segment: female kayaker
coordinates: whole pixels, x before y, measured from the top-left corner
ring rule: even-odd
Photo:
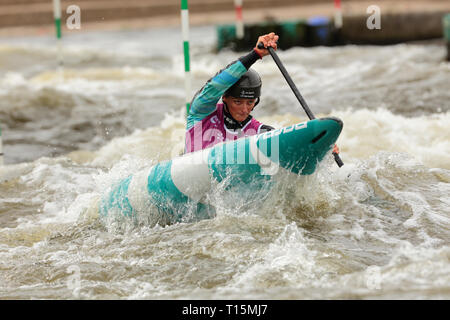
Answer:
[[[259,74],[250,68],[256,61],[270,54],[266,48],[270,46],[276,50],[278,37],[274,32],[260,36],[255,46],[251,52],[228,65],[207,82],[195,95],[191,103],[187,118],[185,153],[205,149],[223,141],[234,140],[245,136],[249,136],[272,130],[270,126],[262,124],[250,115],[255,106],[259,103],[262,83]],[[264,43],[264,49],[257,48],[258,43]],[[223,103],[218,103],[221,98]]]

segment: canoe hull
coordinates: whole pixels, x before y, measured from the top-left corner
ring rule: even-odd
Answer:
[[[308,175],[314,172],[318,164],[332,148],[342,130],[342,122],[336,118],[322,118],[297,124],[257,135],[219,144],[207,149],[191,153],[159,163],[152,167],[141,171],[124,179],[110,189],[102,198],[99,210],[101,216],[106,216],[116,212],[125,216],[134,217],[151,206],[164,214],[173,222],[202,220],[213,217],[215,213],[214,207],[208,200],[206,195],[214,183],[224,183],[226,188],[252,188],[252,190],[266,189],[271,178],[279,172],[287,170],[295,174]]]

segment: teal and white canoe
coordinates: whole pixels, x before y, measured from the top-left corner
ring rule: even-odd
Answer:
[[[218,144],[210,148],[180,156],[157,164],[128,177],[111,187],[101,199],[99,210],[100,215],[104,217],[109,215],[118,214],[123,216],[134,217],[149,210],[150,207],[155,208],[172,223],[196,221],[214,217],[215,213],[214,205],[209,202],[207,195],[214,183],[226,182],[228,188],[250,188],[256,192],[265,185],[278,172],[287,170],[295,174],[306,175],[312,174],[316,169],[317,165],[333,147],[341,132],[343,125],[342,121],[336,118],[322,118],[301,123],[256,135]]]

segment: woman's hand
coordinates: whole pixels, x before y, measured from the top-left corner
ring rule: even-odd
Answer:
[[[340,151],[337,145],[335,143],[332,153],[340,154],[339,153]]]
[[[275,50],[277,50],[277,42],[279,38],[279,36],[272,32],[271,33],[264,35],[258,37],[258,40],[254,49],[261,57],[268,55],[269,55],[268,47],[272,47]],[[263,43],[264,47],[264,49],[259,49],[258,46],[259,43]]]

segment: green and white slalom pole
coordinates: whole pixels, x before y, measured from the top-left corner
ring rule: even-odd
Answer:
[[[57,44],[58,58],[58,66],[62,68],[63,62],[62,53],[61,40],[62,36],[61,27],[61,1],[59,0],[53,0],[54,21],[56,29]]]
[[[186,115],[188,114],[190,106],[191,92],[191,86],[190,63],[189,40],[189,17],[188,4],[188,0],[181,0],[181,8],[182,30],[183,46],[184,54],[185,76],[185,95],[186,111]]]
[[[243,39],[244,37],[244,27],[242,10],[242,6],[243,0],[234,0],[235,9],[236,17],[236,35],[237,39]]]

